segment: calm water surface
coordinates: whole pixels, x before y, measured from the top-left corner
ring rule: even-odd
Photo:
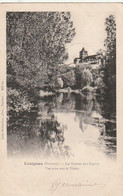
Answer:
[[[7,132],[8,132],[7,138],[8,150],[8,155],[13,156],[23,156],[27,155],[36,157],[37,156],[42,158],[45,157],[68,158],[73,157],[81,158],[103,156],[108,159],[115,160],[116,156],[116,123],[115,108],[110,100],[105,101],[103,97],[96,96],[91,94],[79,94],[71,93],[69,94],[65,93],[61,93],[56,95],[41,97],[31,112],[20,113],[18,116],[12,114],[9,119]]]

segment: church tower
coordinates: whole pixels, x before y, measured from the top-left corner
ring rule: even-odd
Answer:
[[[89,55],[88,54],[88,53],[83,47],[81,51],[80,50],[80,54],[79,58],[82,60]]]

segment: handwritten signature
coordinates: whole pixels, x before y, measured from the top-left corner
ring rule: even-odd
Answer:
[[[63,187],[84,187],[99,186],[105,186],[105,184],[91,183],[88,182],[88,180],[84,183],[78,182],[80,183],[74,183],[62,182],[61,179],[57,179],[56,181],[52,183],[50,189],[48,191],[52,192],[51,193],[55,192],[58,188]]]

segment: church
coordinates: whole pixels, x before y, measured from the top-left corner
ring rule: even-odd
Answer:
[[[81,51],[80,50],[79,58],[75,58],[74,60],[74,64],[78,65],[77,64],[91,65],[95,65],[96,64],[101,65],[102,63],[102,56],[100,54],[92,55],[88,56],[88,51],[86,51],[84,47],[83,47]]]

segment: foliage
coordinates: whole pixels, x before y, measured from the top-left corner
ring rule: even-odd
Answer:
[[[64,88],[69,87],[74,87],[75,85],[76,80],[75,76],[75,72],[74,68],[72,68],[67,65],[63,65],[59,67],[59,72],[61,79],[62,77],[63,83]]]
[[[97,88],[97,91],[99,94],[102,93],[100,94],[104,93],[105,84],[104,83],[102,77],[98,77],[94,82],[94,83]]]
[[[46,103],[46,98],[45,101],[41,101],[40,104],[41,108],[40,112],[40,116],[35,115],[31,113],[27,113],[26,118],[21,113],[21,111],[19,117],[13,116],[12,115],[9,121],[8,132],[8,138],[7,143],[8,151],[9,155],[17,156],[18,155],[24,155],[29,153],[30,151],[33,156],[39,156],[43,157],[48,156],[53,157],[68,157],[71,155],[70,152],[70,147],[65,144],[64,141],[64,131],[67,127],[60,125],[61,124],[57,121],[52,113],[50,113],[50,103],[52,106],[51,100]],[[43,114],[45,113],[46,115]]]
[[[100,69],[90,69],[90,73],[91,72],[93,77],[93,81],[94,81],[98,78],[100,73]]]
[[[7,90],[7,97],[8,95],[7,104],[7,110],[8,112],[12,112],[12,111],[17,113],[21,111],[30,111],[31,107],[33,107],[33,105],[28,98],[28,97],[25,93],[15,89],[9,88]]]
[[[7,73],[16,76],[16,82],[25,87],[30,88],[38,87],[43,88],[54,88],[54,78],[56,81],[56,77],[58,73],[58,66],[64,62],[68,57],[65,47],[66,43],[70,43],[73,38],[75,34],[75,29],[73,28],[73,24],[69,17],[71,17],[69,12],[8,12],[7,15]],[[49,85],[51,82],[51,87]]]
[[[64,87],[73,87],[75,84],[75,76],[74,69],[73,71],[72,69],[68,71],[62,75],[62,78],[64,83]]]
[[[100,56],[105,57],[106,51],[102,49],[99,49],[96,54],[98,55],[102,55]]]
[[[79,65],[78,64],[75,68],[75,72],[76,82],[76,88],[79,89],[81,88],[81,81],[82,73],[84,69],[84,68]]]
[[[97,86],[99,88],[104,88],[104,84],[102,79],[103,78],[99,77],[95,80],[94,84],[95,82],[95,86]]]
[[[56,74],[53,78],[52,76],[52,79],[49,83],[48,89],[47,87],[46,89],[50,91],[55,91],[53,90],[63,88],[63,81],[61,77],[56,77]]]
[[[59,88],[63,88],[63,80],[59,77],[57,80],[57,82],[59,86]]]
[[[90,86],[93,81],[93,76],[90,70],[83,67],[84,66],[78,65],[80,66],[76,66],[75,72],[76,76],[76,88],[79,88],[80,89],[86,86]]]
[[[75,71],[76,75],[76,87],[79,88],[83,88],[83,87],[91,84],[92,80],[92,75],[90,71],[88,70],[90,69],[84,69],[83,67],[79,66],[75,68],[77,69]]]
[[[90,73],[89,69],[84,69],[82,73],[81,80],[81,87],[87,86],[88,84],[88,86],[91,85],[91,84],[93,80],[93,78],[91,72]]]
[[[106,61],[104,71],[104,81],[106,89],[106,91],[110,92],[111,96],[115,96],[116,92],[116,26],[115,19],[113,15],[110,15],[106,20],[105,24],[106,26],[107,37],[105,41],[106,53]]]

